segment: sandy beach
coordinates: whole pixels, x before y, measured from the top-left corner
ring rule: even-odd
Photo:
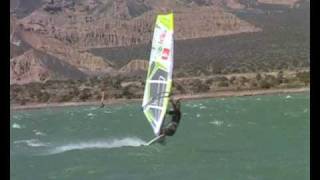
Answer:
[[[247,96],[262,95],[267,94],[288,93],[292,93],[305,92],[310,91],[310,87],[303,87],[305,88],[301,88],[279,89],[257,90],[251,90],[231,91],[227,91],[215,92],[205,93],[189,94],[177,95],[173,96],[176,98],[180,98],[186,100],[198,99],[209,98],[230,97],[235,96]],[[59,107],[73,106],[94,105],[98,106],[100,105],[100,101],[94,101],[92,102],[75,102],[53,103],[39,103],[22,105],[12,104],[10,106],[10,110],[17,110],[36,109],[40,108]],[[119,104],[137,102],[139,102],[143,100],[141,99],[109,99],[104,101],[104,105]]]

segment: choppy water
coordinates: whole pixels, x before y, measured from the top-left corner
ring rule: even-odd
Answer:
[[[151,128],[141,111],[140,104],[132,104],[108,106],[102,109],[89,106],[57,108],[11,112],[11,136],[10,140],[11,154],[11,179],[22,180],[65,179],[126,179],[130,180],[157,179],[191,179],[246,180],[255,179],[259,180],[268,179],[294,180],[309,179],[309,119],[310,113],[308,93],[294,94],[225,98],[187,101],[182,106],[183,116],[180,126],[175,136],[168,139],[166,145],[142,146],[153,137]]]

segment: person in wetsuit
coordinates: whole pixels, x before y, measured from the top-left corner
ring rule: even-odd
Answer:
[[[104,90],[102,93],[101,101],[100,108],[103,108],[105,106],[103,102],[104,100]]]
[[[171,116],[171,120],[167,127],[162,127],[160,130],[160,135],[169,136],[173,136],[176,131],[179,124],[181,118],[180,103],[180,99],[177,99],[175,102],[174,100],[170,98],[170,103],[172,104],[172,108],[167,114]]]

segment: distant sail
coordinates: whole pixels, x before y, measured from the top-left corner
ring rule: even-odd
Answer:
[[[152,44],[152,48],[150,56],[149,67],[146,81],[144,94],[143,101],[142,105],[144,113],[151,125],[155,134],[158,135],[162,124],[163,123],[168,104],[169,99],[168,95],[170,94],[171,90],[172,82],[173,60],[173,47],[174,49],[173,36],[174,22],[173,13],[163,15],[159,15],[157,16]]]
[[[103,90],[102,95],[100,105],[101,108],[104,107],[104,96],[105,94]]]

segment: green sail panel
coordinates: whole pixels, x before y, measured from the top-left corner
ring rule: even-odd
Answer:
[[[150,56],[149,65],[145,86],[144,95],[142,105],[144,113],[152,128],[155,135],[158,135],[166,113],[169,100],[169,95],[171,91],[172,82],[173,60],[173,50],[174,46],[173,39],[174,22],[173,13],[169,13],[171,14],[159,15],[157,16],[152,43],[152,47]]]

